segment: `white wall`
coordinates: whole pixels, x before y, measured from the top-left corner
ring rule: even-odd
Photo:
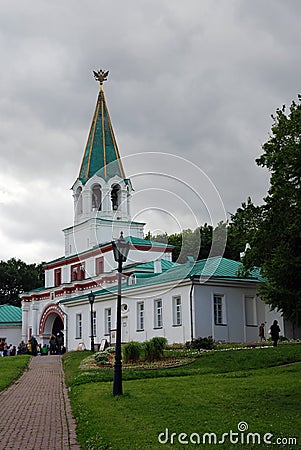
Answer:
[[[0,338],[5,338],[7,345],[11,344],[14,346],[18,347],[18,344],[21,342],[22,328],[21,326],[17,326],[3,327],[1,325],[0,330]]]
[[[243,285],[235,287],[224,285],[215,286],[209,285],[194,286],[194,316],[195,328],[194,333],[195,337],[203,337],[212,336],[214,340],[218,341],[237,342],[253,342],[259,340],[258,333],[258,328],[261,322],[271,323],[275,319],[279,320],[280,326],[283,322],[279,313],[271,312],[268,307],[256,294],[256,287],[247,287]],[[214,320],[214,295],[223,295],[225,300],[226,318],[226,325],[215,325]],[[254,323],[251,325],[246,323],[245,297],[254,297],[255,304],[254,317]]]
[[[122,314],[122,319],[123,341],[129,341],[133,340],[142,342],[155,336],[166,337],[169,343],[180,342],[185,342],[190,340],[190,319],[189,296],[189,286],[178,286],[174,289],[163,292],[158,291],[158,294],[144,292],[142,294],[132,289],[130,296],[128,291],[123,291],[122,304],[127,304],[127,311]],[[80,342],[84,342],[86,348],[90,348],[90,307],[87,299],[77,305],[65,304],[65,308],[68,314],[68,340],[69,346],[68,350],[76,350]],[[95,339],[95,343],[100,343],[102,338],[106,338],[109,342],[109,336],[105,335],[105,325],[104,321],[105,313],[105,309],[110,307],[112,311],[112,328],[116,328],[116,312],[117,300],[116,295],[112,298],[107,300],[95,299],[94,308],[96,312],[97,322],[97,331]],[[179,326],[173,326],[172,299],[175,296],[181,296],[182,302],[182,324]],[[154,299],[162,299],[163,317],[163,327],[159,329],[155,329],[154,324]],[[137,303],[144,300],[144,331],[137,331]],[[82,314],[83,333],[81,339],[75,339],[76,315],[78,313]]]

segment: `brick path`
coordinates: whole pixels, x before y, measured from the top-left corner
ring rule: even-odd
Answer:
[[[75,423],[72,417],[67,391],[65,386],[61,360],[61,356],[51,355],[53,356],[38,356],[31,359],[28,370],[11,386],[0,394],[0,415],[1,419],[0,436],[0,450],[6,450],[10,449],[17,450],[78,450],[81,446],[76,442]]]

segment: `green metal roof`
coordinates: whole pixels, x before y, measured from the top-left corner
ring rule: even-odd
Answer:
[[[154,261],[150,261],[150,262],[143,263],[136,265],[135,266],[135,271],[140,272],[147,272],[154,273]],[[161,262],[162,271],[166,271],[175,266],[178,266],[179,264],[174,262],[165,260],[161,260],[160,262]]]
[[[251,272],[250,277],[246,278],[239,277],[239,270],[242,269],[242,263],[224,258],[220,257],[213,257],[195,262],[194,263],[190,260],[185,264],[178,264],[163,272],[158,274],[150,273],[147,277],[138,272],[137,273],[136,284],[130,285],[124,283],[121,289],[125,291],[151,285],[159,284],[188,279],[193,276],[198,276],[204,279],[205,282],[208,279],[214,280],[235,281],[257,283],[265,281],[261,276],[258,268]],[[97,291],[94,292],[95,295],[104,295],[109,293],[113,293],[117,291],[117,285]],[[60,303],[66,303],[83,298],[87,298],[88,293],[84,295],[66,299],[60,301]]]
[[[75,253],[67,256],[63,256],[47,262],[43,265],[46,266],[49,264],[57,263],[58,262],[62,262],[62,263],[76,256],[81,256],[94,250],[98,248],[100,249],[107,246],[111,244],[112,240],[107,242],[103,243],[96,246],[90,249],[86,250],[83,251],[79,253]],[[143,239],[130,236],[125,237],[125,241],[131,242],[134,246],[137,245],[143,245],[147,246],[154,247],[173,248],[173,246],[168,244],[158,243],[160,242],[151,241]],[[142,223],[140,222],[129,222],[132,223]],[[94,220],[105,220],[103,219],[98,219],[98,218]]]
[[[210,277],[212,276],[222,278],[230,278],[243,279],[239,274],[243,267],[242,263],[237,261],[231,260],[226,258],[216,257],[206,259],[202,260],[196,262],[192,269],[190,274],[191,276],[195,275],[205,277]],[[256,279],[258,281],[264,281],[260,274],[260,270],[256,267],[250,274],[248,280],[252,279]]]
[[[102,86],[101,85],[87,141],[78,179],[84,184],[96,173],[106,180],[111,178],[116,175],[124,179],[126,178],[122,164],[113,129]]]
[[[175,248],[174,247],[173,245],[172,245],[159,242],[155,241],[152,241],[144,239],[131,236],[125,237],[125,239],[128,243],[129,242],[135,246],[136,245],[144,245],[154,247]]]
[[[22,324],[22,309],[18,307],[10,305],[11,304],[3,304],[5,305],[0,305],[0,326],[21,326]]]

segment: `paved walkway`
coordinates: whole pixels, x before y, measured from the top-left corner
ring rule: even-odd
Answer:
[[[81,446],[76,442],[75,423],[72,417],[71,410],[63,375],[61,356],[51,355],[53,356],[38,356],[31,359],[28,370],[11,386],[0,394],[0,415],[1,419],[0,436],[0,450],[6,450],[10,449],[17,450],[78,450]]]

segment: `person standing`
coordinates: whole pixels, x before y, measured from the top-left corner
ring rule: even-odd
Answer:
[[[38,344],[36,338],[33,336],[32,335],[31,342],[31,351],[33,356],[37,356],[38,351],[37,353]]]
[[[56,343],[56,338],[54,334],[52,334],[50,338],[49,345],[50,343],[50,355],[52,355],[56,354],[57,350]]]
[[[261,342],[266,340],[265,336],[265,332],[264,327],[265,327],[265,323],[261,323],[261,325],[259,327],[259,337]]]
[[[57,333],[56,339],[57,353],[57,354],[61,355],[62,353],[63,340],[63,336],[61,332]]]
[[[271,336],[273,342],[273,346],[275,347],[277,346],[280,334],[280,330],[277,319],[276,321],[275,319],[274,321],[270,328]]]

